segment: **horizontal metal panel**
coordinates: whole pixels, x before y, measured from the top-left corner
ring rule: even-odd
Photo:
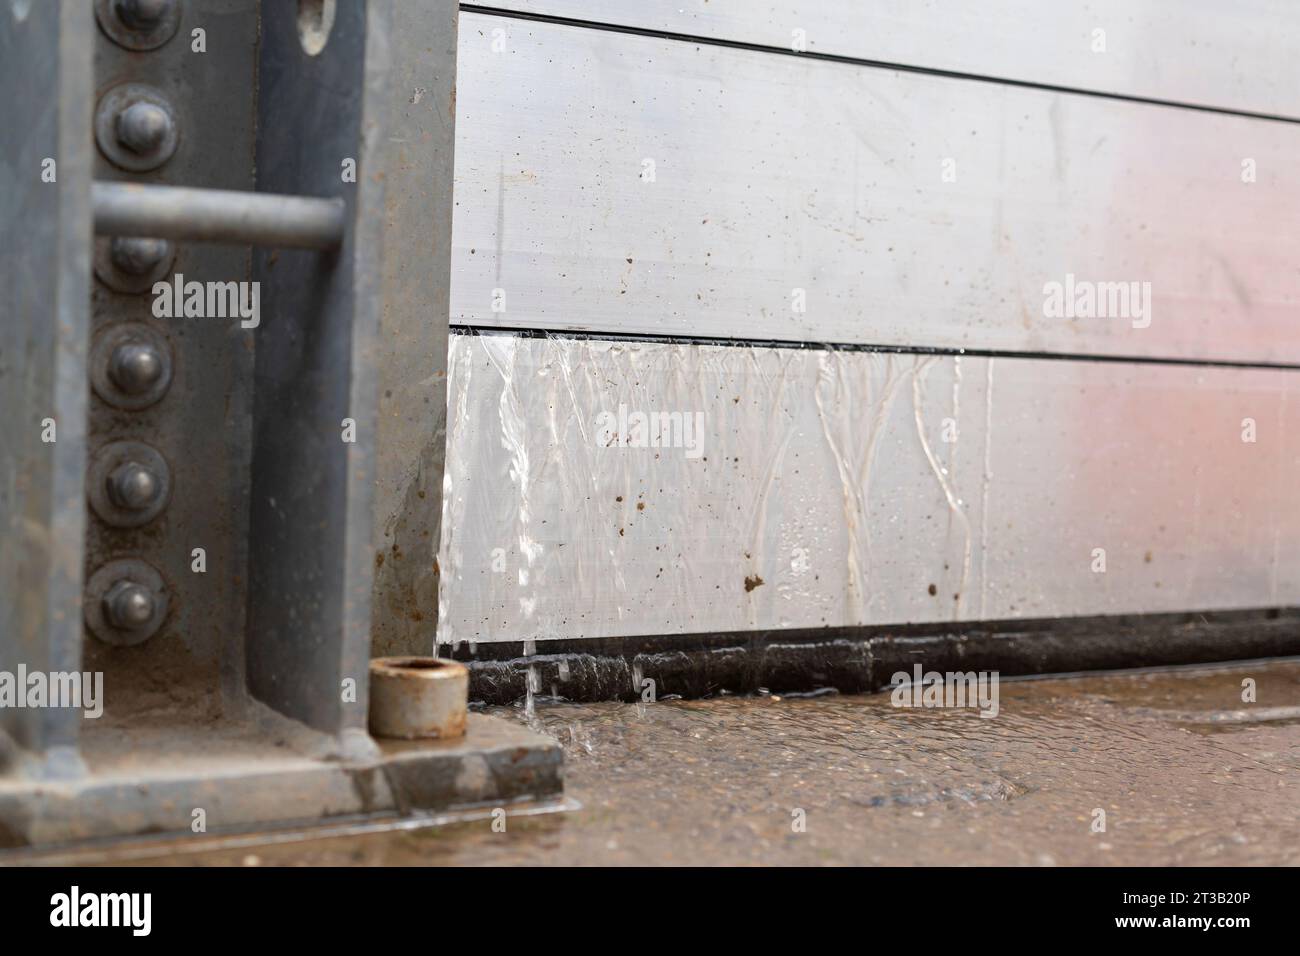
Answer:
[[[453,336],[450,359],[448,460],[442,528],[439,641],[479,642],[1267,607],[1300,603],[1300,511],[1293,502],[1300,444],[1286,429],[1300,418],[1300,372],[1119,363],[581,340],[496,334]]]
[[[479,325],[1061,353],[1295,363],[1300,357],[1300,198],[1288,174],[1300,149],[1300,126],[1201,112],[480,15],[463,15],[460,47],[452,297],[452,322]],[[1053,299],[1088,288],[1099,298],[1071,313]],[[1128,307],[1113,296],[1132,292]]]
[[[491,5],[502,9],[683,35],[1114,94],[1292,117],[1300,116],[1300,93],[1295,82],[1295,49],[1300,36],[1300,8],[1290,0],[1096,0],[1087,4],[1014,0],[784,0],[506,0]]]

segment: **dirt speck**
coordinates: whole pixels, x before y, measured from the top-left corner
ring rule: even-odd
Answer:
[[[756,574],[751,576],[746,576],[744,580],[744,586],[746,593],[751,592],[756,588],[764,584],[763,579]]]
[[[937,595],[937,586],[932,583],[928,587],[928,593],[932,596]]]

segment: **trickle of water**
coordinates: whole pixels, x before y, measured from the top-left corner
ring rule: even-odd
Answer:
[[[535,665],[530,664],[528,667],[526,683],[525,713],[527,717],[531,718],[535,716],[535,696],[540,687],[540,676]]]

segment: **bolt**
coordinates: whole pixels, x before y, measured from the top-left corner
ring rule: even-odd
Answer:
[[[133,461],[129,461],[120,465],[110,473],[106,480],[108,496],[118,507],[135,511],[144,510],[156,500],[161,489],[161,484],[156,474],[148,468]]]
[[[146,276],[171,255],[171,244],[165,239],[117,237],[113,239],[110,245],[110,255],[113,265],[121,271],[134,276]]]
[[[163,362],[161,354],[153,345],[146,343],[127,343],[116,347],[110,357],[108,375],[113,384],[123,392],[132,395],[143,395],[156,385],[163,373]]]
[[[156,26],[174,5],[175,0],[118,0],[114,5],[114,10],[119,20],[129,27],[136,30],[145,30]]]
[[[137,630],[147,625],[153,617],[155,610],[154,596],[147,587],[125,579],[115,582],[102,598],[102,608],[104,616],[113,627],[122,630]]]
[[[132,104],[119,113],[116,120],[116,130],[118,142],[132,152],[142,156],[157,152],[172,130],[172,119],[167,111],[154,103],[140,101]]]

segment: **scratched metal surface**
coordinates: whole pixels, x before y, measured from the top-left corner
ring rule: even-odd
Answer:
[[[1300,234],[1300,196],[1285,173],[1300,145],[1296,124],[853,65],[467,13],[461,23],[451,317],[459,324],[1036,352],[1294,363],[1300,360]],[[1072,276],[1091,282],[1150,282],[1150,309],[1144,316],[1066,319],[1044,315],[1044,287]],[[1256,182],[1241,181],[1246,159],[1255,161]],[[654,162],[654,180],[642,179],[646,159]]]
[[[1040,0],[752,0],[500,0],[489,5],[513,11],[793,50],[799,43],[808,52],[1108,93],[1295,117],[1300,114],[1300,93],[1295,86],[1295,38],[1300,28],[1300,9],[1290,0],[1097,0],[1086,3],[1045,3]],[[1094,30],[1104,31],[1100,50]]]
[[[633,342],[622,343],[492,334],[451,337],[447,465],[444,495],[439,641],[476,642],[1263,607],[1300,602],[1300,512],[1291,499],[1300,446],[1286,425],[1300,420],[1300,379],[1292,371]],[[669,432],[667,447],[631,447],[637,438],[599,417],[634,412],[690,415],[698,430]],[[1243,420],[1253,419],[1255,442],[1243,441]],[[1105,571],[1098,571],[1095,549],[1105,549]]]

